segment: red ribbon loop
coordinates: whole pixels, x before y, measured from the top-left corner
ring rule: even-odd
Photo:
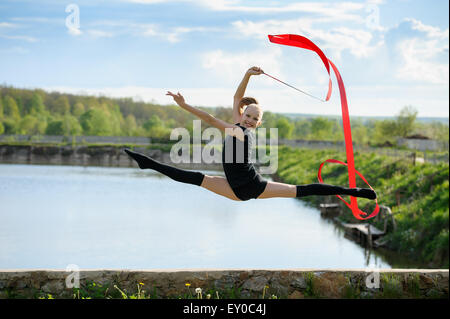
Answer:
[[[336,163],[344,165],[348,167],[349,187],[352,188],[356,187],[356,174],[358,174],[369,187],[373,189],[368,183],[361,173],[360,173],[355,169],[352,139],[350,121],[346,94],[344,84],[340,74],[337,68],[313,42],[303,36],[292,34],[282,34],[280,35],[268,35],[270,42],[289,46],[293,46],[313,51],[318,54],[327,70],[329,77],[329,82],[327,95],[325,100],[328,101],[330,98],[332,90],[332,84],[330,70],[330,64],[334,72],[339,88],[342,112],[342,116],[344,133],[347,159],[347,163],[332,159],[327,160],[320,165],[318,175],[319,182],[323,183],[321,176],[321,171],[325,162]],[[335,195],[351,209],[355,218],[362,220],[374,217],[378,214],[379,208],[377,200],[375,210],[367,217],[361,217],[362,215],[366,215],[368,214],[358,209],[357,198],[352,196],[350,198],[350,204],[345,201],[340,195]]]
[[[341,196],[337,195],[336,195],[339,199],[347,205],[352,211],[355,217],[362,220],[371,218],[377,215],[379,211],[379,206],[376,198],[375,200],[376,206],[374,210],[368,217],[362,218],[361,215],[366,215],[368,214],[361,210],[356,206],[357,210],[357,214],[355,214],[352,205],[345,201]],[[349,166],[345,163],[341,161],[333,159],[329,159],[323,162],[322,162],[319,168],[318,175],[318,179],[320,183],[323,183],[323,180],[321,176],[321,172],[323,167],[326,162],[331,163],[335,163],[340,164],[345,166]],[[364,177],[359,171],[355,170],[356,174],[361,177],[361,178],[369,187],[369,188],[373,190],[371,186]]]

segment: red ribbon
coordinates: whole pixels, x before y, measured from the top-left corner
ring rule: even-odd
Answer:
[[[321,163],[318,173],[318,178],[319,182],[323,183],[321,172],[323,166],[326,162],[331,163],[335,163],[347,166],[348,170],[349,183],[349,187],[352,188],[356,187],[356,174],[361,177],[366,184],[373,190],[362,174],[355,169],[352,139],[350,121],[346,94],[344,84],[340,74],[336,67],[313,42],[303,36],[292,34],[282,34],[280,35],[268,35],[270,42],[289,46],[293,46],[313,51],[318,54],[326,68],[329,75],[329,81],[328,90],[325,101],[329,101],[332,90],[332,84],[330,70],[330,64],[334,72],[338,83],[340,94],[345,142],[347,159],[347,163],[342,162],[334,159],[329,159]],[[377,200],[375,200],[376,205],[374,210],[368,217],[360,217],[368,214],[358,208],[357,198],[352,196],[350,198],[350,204],[344,200],[340,195],[335,195],[350,208],[355,218],[362,220],[371,218],[377,215],[379,211],[379,208]]]

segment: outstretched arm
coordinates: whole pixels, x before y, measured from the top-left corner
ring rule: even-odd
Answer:
[[[233,103],[233,119],[234,123],[238,122],[240,121],[240,117],[242,114],[242,110],[244,105],[240,105],[240,102],[245,93],[249,80],[251,75],[258,75],[263,73],[262,69],[258,67],[254,66],[248,70],[247,71],[244,76],[235,93]]]
[[[228,123],[222,120],[216,118],[212,115],[206,112],[191,106],[186,103],[184,98],[179,92],[175,94],[169,91],[165,94],[171,96],[172,96],[175,102],[181,107],[191,113],[195,115],[210,125],[215,127],[223,131],[229,135],[235,136],[241,140],[245,139],[244,138],[242,129],[236,125]]]

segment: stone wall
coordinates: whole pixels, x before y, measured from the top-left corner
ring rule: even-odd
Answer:
[[[25,164],[43,164],[87,166],[133,167],[137,167],[136,162],[131,159],[123,150],[126,146],[56,146],[31,145],[0,145],[0,163]],[[133,148],[135,151],[143,153],[161,162],[181,168],[192,169],[219,170],[223,169],[221,163],[203,164],[205,163],[184,163],[176,164],[172,163],[169,152],[165,152],[159,149],[151,149],[143,146]]]
[[[449,148],[449,144],[445,142],[436,140],[426,139],[417,139],[399,138],[396,143],[400,146],[404,146],[410,149],[415,149],[421,151],[428,151],[426,150],[435,151],[441,151],[448,150]]]
[[[85,297],[100,298],[123,298],[121,291],[129,297],[138,293],[138,287],[142,290],[147,298],[195,298],[195,288],[201,288],[203,300],[210,294],[212,299],[218,298],[255,298],[270,297],[295,299],[300,298],[448,298],[449,270],[411,269],[388,269],[371,272],[366,270],[294,269],[268,270],[255,270],[239,269],[235,270],[205,269],[197,270],[82,270],[78,272],[68,272],[61,270],[0,270],[0,298],[81,298]],[[79,290],[65,286],[76,283],[77,275],[79,279]]]
[[[30,135],[0,135],[0,142],[22,142],[45,143],[78,143],[76,144],[85,143],[124,144],[149,145],[152,141],[152,139],[147,137],[138,137],[116,136],[74,136],[38,135],[34,136]]]

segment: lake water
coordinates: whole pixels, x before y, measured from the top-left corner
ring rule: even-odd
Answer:
[[[332,223],[320,217],[319,211],[296,199],[268,199],[237,202],[226,199],[197,186],[175,182],[153,171],[128,168],[23,165],[0,164],[0,269],[23,268],[40,268],[65,269],[68,264],[75,264],[83,269],[92,268],[160,269],[177,268],[362,268],[370,267],[392,268],[387,261],[344,237],[343,231]],[[207,172],[214,175],[224,175],[219,172]]]

